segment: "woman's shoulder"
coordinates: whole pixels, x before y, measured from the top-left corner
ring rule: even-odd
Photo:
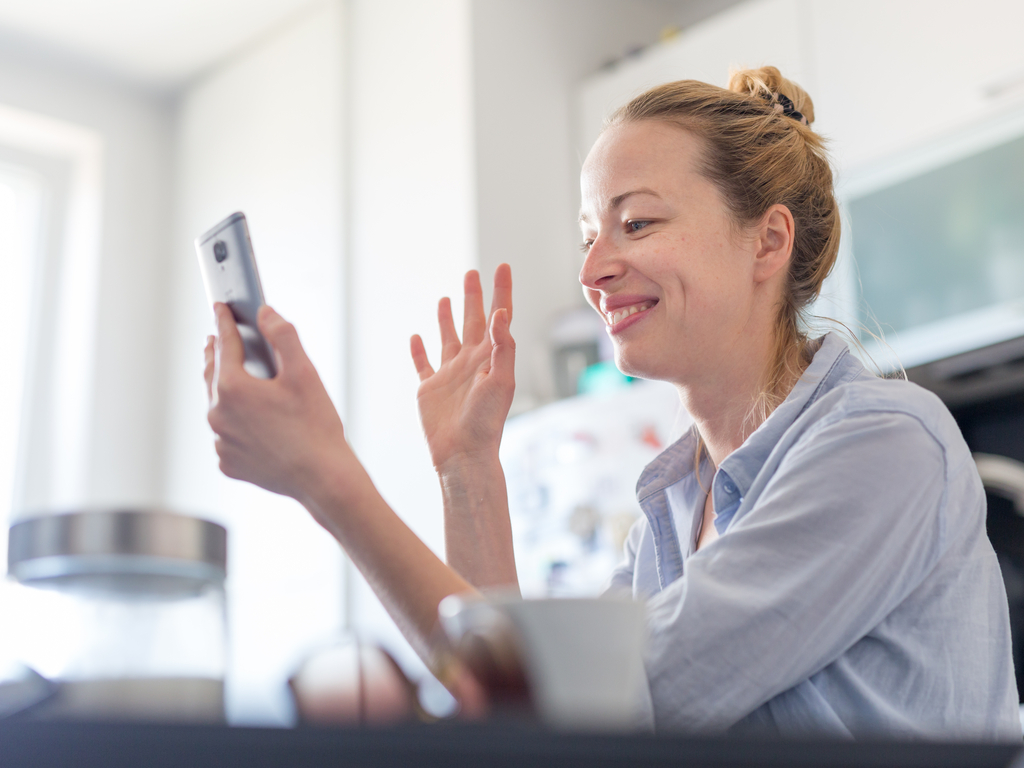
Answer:
[[[801,414],[795,419],[801,432],[813,424],[823,427],[845,420],[890,414],[893,418],[919,422],[926,431],[933,432],[941,440],[959,431],[947,407],[934,393],[902,378],[887,378],[876,375],[864,365],[845,340],[833,332],[814,341],[816,347],[813,360],[790,397]]]
[[[841,383],[822,395],[804,414],[809,420],[823,427],[830,424],[851,423],[888,417],[906,424],[906,439],[937,443],[947,455],[953,454],[961,459],[971,459],[970,454],[958,425],[944,402],[932,392],[910,381],[877,377],[865,371],[851,380]]]
[[[880,378],[863,373],[835,385],[812,401],[780,442],[781,451],[776,466],[780,473],[804,465],[818,471],[815,477],[829,476],[836,484],[845,478],[848,493],[891,507],[896,487],[938,494],[936,505],[926,504],[926,517],[940,523],[942,534],[984,526],[984,494],[973,457],[954,418],[938,396],[912,382]]]

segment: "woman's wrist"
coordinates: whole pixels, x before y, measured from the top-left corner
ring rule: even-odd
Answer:
[[[504,474],[497,450],[475,454],[459,454],[437,467],[437,471],[444,501],[446,522],[450,523],[461,517],[477,517],[477,524],[484,523],[486,519],[480,519],[481,514],[500,514],[507,518],[507,499]]]
[[[444,505],[446,551],[448,563],[473,585],[479,588],[492,587],[513,587],[518,584],[515,567],[505,477],[496,450],[474,455],[463,454],[438,467]]]
[[[443,485],[447,482],[451,482],[483,476],[496,472],[503,473],[501,466],[497,447],[474,451],[467,451],[454,454],[434,467]]]
[[[295,497],[313,516],[316,520],[336,537],[340,539],[342,535],[341,527],[345,518],[351,516],[352,511],[362,508],[375,496],[379,496],[370,476],[347,444],[335,450],[322,452],[315,463],[304,472],[299,492]]]

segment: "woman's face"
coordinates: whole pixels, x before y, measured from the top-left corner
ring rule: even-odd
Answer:
[[[586,256],[579,276],[587,300],[602,316],[613,341],[617,366],[627,374],[686,385],[714,380],[718,361],[746,352],[750,329],[765,321],[755,270],[757,238],[744,234],[732,218],[716,186],[698,172],[700,140],[678,126],[656,121],[615,125],[604,132],[588,156],[581,177],[582,196],[581,225]]]

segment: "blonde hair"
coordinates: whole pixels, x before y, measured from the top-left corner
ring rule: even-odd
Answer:
[[[783,77],[777,68],[770,66],[732,73],[727,90],[692,79],[670,83],[648,90],[611,115],[607,125],[657,120],[675,124],[703,140],[700,172],[716,185],[739,226],[758,223],[772,206],[780,203],[789,209],[795,221],[794,241],[785,285],[776,317],[774,350],[749,416],[753,430],[778,406],[813,355],[803,320],[803,311],[816,299],[837,258],[840,236],[840,215],[833,188],[833,176],[823,139],[808,126],[815,119],[811,97],[797,84]],[[806,118],[806,124],[790,113],[794,110]]]

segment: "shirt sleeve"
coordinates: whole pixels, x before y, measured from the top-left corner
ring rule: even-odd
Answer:
[[[752,508],[736,519],[724,535],[687,559],[684,575],[648,601],[649,637],[646,661],[658,727],[698,730],[725,729],[778,694],[802,682],[832,662],[883,620],[923,579],[942,552],[946,470],[944,448],[916,418],[900,412],[864,412],[819,425],[793,445]]]

